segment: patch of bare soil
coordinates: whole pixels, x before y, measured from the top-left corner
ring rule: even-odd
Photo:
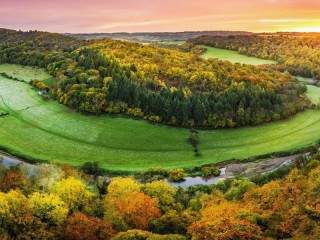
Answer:
[[[225,173],[222,177],[232,177],[238,174],[241,174],[245,176],[245,177],[249,177],[256,174],[264,174],[275,170],[280,167],[284,165],[292,164],[294,162],[300,157],[303,155],[301,154],[297,154],[295,155],[294,155],[283,157],[276,158],[268,160],[264,160],[259,162],[241,163],[234,163],[226,165],[226,169]]]

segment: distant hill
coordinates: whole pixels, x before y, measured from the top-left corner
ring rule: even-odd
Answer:
[[[64,52],[63,49],[68,49],[71,51],[79,47],[86,45],[86,41],[69,36],[57,33],[53,33],[41,31],[34,30],[30,31],[17,31],[9,29],[0,28],[0,46],[4,45],[6,49],[12,47],[14,48],[19,47],[15,50],[22,50],[19,48],[24,48],[25,54],[27,49],[31,51],[37,50],[39,53],[43,53],[47,51],[54,52],[60,51]]]
[[[254,33],[243,31],[187,31],[183,32],[147,32],[129,33],[125,32],[113,33],[91,33],[83,34],[85,33],[74,34],[68,33],[65,35],[70,35],[82,39],[98,39],[109,38],[119,40],[126,40],[144,42],[170,41],[175,40],[186,40],[192,38],[194,38],[205,35],[214,36],[224,36],[247,35],[251,35]]]

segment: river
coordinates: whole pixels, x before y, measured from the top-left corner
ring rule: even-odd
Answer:
[[[22,164],[26,165],[27,166],[32,167],[33,165],[29,163],[27,163],[19,159],[15,158],[0,154],[0,155],[2,158],[2,165],[8,168],[13,165]]]
[[[226,172],[226,168],[224,167],[225,168],[220,168],[220,176],[216,177],[209,178],[197,177],[186,177],[184,181],[178,182],[170,182],[166,180],[165,181],[169,183],[171,185],[175,187],[181,187],[185,188],[190,186],[199,185],[208,185],[215,184],[219,181],[227,179],[224,176]],[[23,164],[31,168],[32,169],[34,165],[29,163],[27,163],[22,160],[4,155],[0,155],[3,159],[2,160],[2,165],[8,168],[11,166],[19,164]]]

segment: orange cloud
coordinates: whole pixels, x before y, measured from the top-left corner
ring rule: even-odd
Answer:
[[[27,30],[36,29],[57,32],[113,32],[126,31],[130,32],[145,31],[175,31],[198,30],[243,30],[259,32],[264,31],[301,31],[306,30],[319,31],[320,21],[320,0],[228,0],[224,1],[218,0],[106,0],[63,0],[52,1],[28,0],[10,0],[1,3],[0,14],[0,27]]]

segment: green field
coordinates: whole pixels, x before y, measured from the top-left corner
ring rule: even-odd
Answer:
[[[106,115],[100,116],[90,116],[78,113],[52,100],[46,102],[26,83],[11,80],[0,76],[0,112],[6,112],[10,115],[0,117],[0,146],[5,148],[21,156],[50,161],[54,160],[79,165],[87,161],[99,161],[104,168],[114,170],[140,171],[155,166],[159,166],[167,169],[179,167],[193,167],[205,164],[218,162],[234,158],[245,158],[280,151],[293,150],[311,144],[320,139],[320,110],[310,110],[300,114],[288,120],[255,127],[250,127],[238,129],[214,130],[199,131],[199,142],[200,157],[195,157],[191,145],[187,140],[190,135],[190,130],[156,125],[144,121]],[[15,64],[10,67],[16,68]]]
[[[178,40],[174,41],[161,41],[156,43],[167,45],[183,45],[183,44],[187,42],[182,40],[181,40]]]
[[[53,77],[47,73],[44,69],[34,67],[17,65],[13,64],[0,64],[0,73],[5,73],[9,76],[13,78],[16,78],[23,81],[28,82],[31,80],[36,79],[41,80],[46,83],[50,85],[51,81],[52,81]]]
[[[297,79],[301,82],[303,82],[307,84],[307,95],[309,99],[310,99],[312,103],[316,104],[320,104],[320,87],[318,86],[314,86],[314,80],[310,78],[297,77]]]
[[[308,85],[307,95],[309,99],[310,99],[312,103],[316,104],[320,104],[320,87]]]
[[[203,45],[199,45],[202,47],[206,48],[208,50],[201,56],[206,59],[213,58],[215,58],[226,61],[230,61],[232,63],[250,64],[252,65],[273,64],[277,63],[276,62],[271,60],[261,59],[254,57],[243,55],[235,51],[223,49],[211,47]]]

